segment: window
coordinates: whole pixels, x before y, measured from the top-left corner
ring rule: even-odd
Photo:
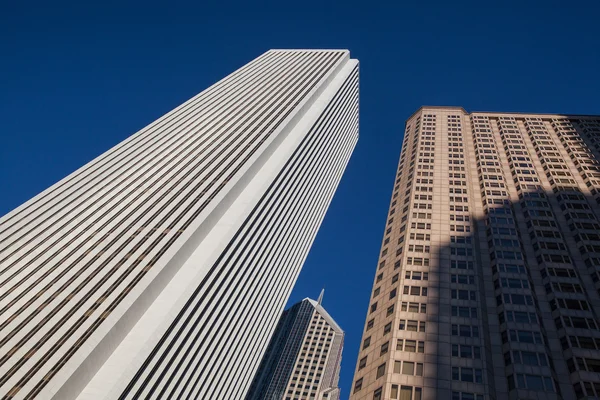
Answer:
[[[401,361],[395,361],[394,364],[394,373],[401,373]]]
[[[480,347],[467,345],[463,345],[453,344],[452,347],[452,356],[455,357],[468,358],[481,359],[481,352]]]
[[[465,300],[476,300],[476,293],[475,291],[456,289],[452,289],[451,292],[451,297],[452,299]]]
[[[406,361],[402,361],[402,366],[401,373],[404,375],[419,376],[423,376],[423,365],[422,363],[418,363]]]
[[[463,367],[452,367],[452,379],[455,380],[466,382],[483,383],[482,373],[482,369]]]
[[[393,399],[398,399],[398,395],[399,391],[398,390],[398,386],[396,385],[392,385],[390,394],[390,398]]]
[[[453,324],[451,327],[451,331],[453,336],[469,337],[479,337],[479,333],[478,328],[477,326],[465,325],[459,325]]]
[[[544,344],[542,340],[541,334],[539,332],[531,331],[513,330],[509,330],[510,340],[514,342],[529,343],[540,344]]]
[[[385,343],[381,346],[380,356],[386,354],[388,352],[389,346],[389,341]]]
[[[408,320],[407,323],[407,331],[412,331],[417,332],[418,330],[418,321],[410,320]]]
[[[368,338],[364,339],[363,346],[363,350],[369,347],[371,339],[371,337],[366,337]]]
[[[403,292],[405,295],[420,296],[427,296],[427,287],[413,286],[404,286],[403,288]]]
[[[385,335],[391,332],[392,325],[391,321],[390,323],[386,324],[384,328],[383,334]]]
[[[412,393],[413,391],[413,387],[409,386],[401,386],[400,400],[413,400],[417,400],[417,398],[416,397],[413,399]],[[420,400],[420,396],[419,399]]]
[[[477,308],[473,307],[453,306],[451,308],[452,316],[455,316],[467,318],[477,318]]]
[[[414,362],[410,362],[404,361],[402,367],[402,374],[407,375],[414,375],[415,369],[415,364]]]
[[[377,389],[376,389],[373,394],[373,400],[382,400],[382,389],[381,387]]]
[[[516,387],[522,389],[526,389],[534,391],[547,391],[554,392],[554,388],[552,378],[547,376],[543,376],[524,374],[516,374]],[[509,387],[515,387],[515,376],[511,375],[508,378]]]
[[[392,315],[394,311],[394,305],[390,305],[392,306],[389,306],[386,313],[386,317]]]
[[[358,367],[359,370],[363,369],[366,366],[367,362],[367,356],[366,356],[361,359],[360,359]]]
[[[377,368],[376,377],[376,379],[382,377],[385,373],[385,368],[386,364],[385,363],[381,365]]]
[[[367,331],[373,328],[374,324],[374,319],[372,319],[368,321],[366,328]]]
[[[353,393],[355,393],[361,390],[362,388],[363,378],[359,378],[361,379],[356,380],[354,387]]]

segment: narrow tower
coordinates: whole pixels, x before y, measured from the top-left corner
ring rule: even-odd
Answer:
[[[339,400],[340,394],[338,383],[344,337],[344,333],[321,305],[324,291],[322,291],[318,301],[306,298],[284,312],[254,379],[246,400],[302,400],[306,399],[323,400]]]

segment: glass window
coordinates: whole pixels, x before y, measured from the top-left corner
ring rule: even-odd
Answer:
[[[402,367],[402,374],[407,375],[414,375],[415,369],[415,364],[414,362],[410,362],[404,361]]]
[[[373,396],[373,400],[382,400],[382,389],[381,387],[377,389],[374,392]]]
[[[413,400],[422,400],[422,388],[416,387],[415,388],[414,392],[414,396]]]
[[[524,351],[521,352],[522,360],[523,364],[528,365],[533,365],[537,366],[538,364],[538,359],[536,353],[532,352]]]
[[[459,380],[466,382],[474,382],[473,368],[463,368],[465,367],[461,368],[461,379]]]
[[[531,375],[526,375],[526,379],[527,387],[530,390],[543,391],[544,389],[543,381],[541,376]]]
[[[407,329],[408,331],[412,331],[416,332],[417,330],[417,326],[418,322],[417,321],[413,321],[409,320],[407,323]]]
[[[413,400],[412,395],[412,389],[414,389],[410,386],[401,386],[400,396],[400,400]]]
[[[378,378],[382,377],[385,373],[385,363],[381,365],[377,368],[376,378]]]
[[[393,399],[398,399],[398,395],[399,391],[398,389],[399,389],[397,385],[392,385],[390,394],[390,398]]]
[[[354,394],[362,389],[363,378],[359,378],[355,383],[354,390]]]

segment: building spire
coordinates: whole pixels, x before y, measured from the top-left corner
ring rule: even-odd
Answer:
[[[323,298],[324,294],[324,287],[321,291],[317,301],[317,302],[320,306],[322,303]]]

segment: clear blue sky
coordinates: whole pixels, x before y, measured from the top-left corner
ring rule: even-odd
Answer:
[[[326,287],[324,306],[347,332],[341,379],[343,398],[348,396],[401,143],[404,120],[421,105],[462,105],[468,110],[551,112],[600,114],[600,1],[386,1],[397,5],[385,6],[373,1],[328,3],[317,1],[257,3],[226,1],[210,4],[201,1],[155,5],[151,0],[137,3],[109,1],[3,2],[0,15],[0,216],[4,214],[269,48],[348,48],[361,63],[360,130],[359,143],[289,302],[308,296],[316,298],[322,286]]]

